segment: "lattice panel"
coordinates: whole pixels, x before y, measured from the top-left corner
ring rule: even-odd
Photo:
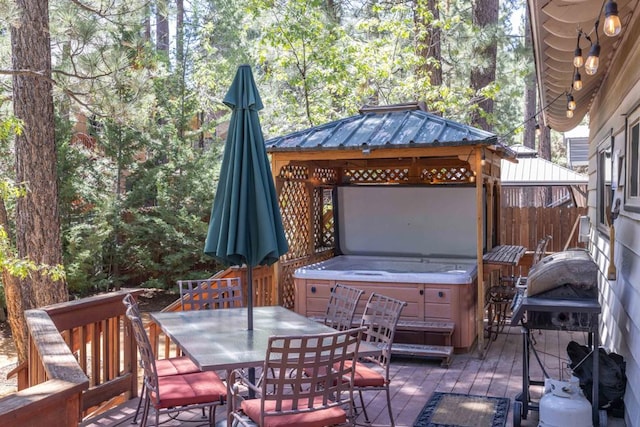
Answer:
[[[309,177],[309,170],[306,166],[300,165],[288,165],[280,168],[280,178],[287,180],[307,180]]]
[[[467,166],[453,166],[449,167],[435,167],[421,170],[420,180],[431,182],[449,182],[453,183],[468,182],[472,182],[476,179],[474,173]]]
[[[332,212],[331,215],[326,216],[323,223],[322,234],[322,249],[331,248],[335,248],[335,238],[334,217]]]
[[[353,183],[377,183],[400,182],[404,182],[409,181],[409,168],[386,168],[384,169],[345,169],[344,174],[349,177],[350,181]]]
[[[313,172],[313,179],[319,182],[329,184],[333,184],[337,183],[337,174],[335,169],[329,168],[315,168]]]
[[[329,250],[324,252],[316,254],[312,256],[294,260],[281,262],[279,264],[280,269],[279,273],[280,295],[280,305],[290,309],[295,309],[295,282],[293,276],[294,273],[297,268],[310,264],[322,261],[331,258],[334,254],[333,250]]]
[[[280,305],[287,308],[292,309],[295,307],[295,285],[293,275],[296,269],[306,264],[301,260],[297,260],[297,261],[285,264],[281,264],[280,278],[279,282],[280,286]]]
[[[302,257],[308,255],[309,241],[309,225],[308,216],[309,196],[304,182],[296,181],[284,181],[279,199],[284,229],[289,245],[289,249],[288,253],[284,255],[283,259],[292,259]]]
[[[315,188],[313,202],[314,234],[315,252],[320,252],[334,247],[334,232],[333,209],[333,203],[330,189],[320,188]]]

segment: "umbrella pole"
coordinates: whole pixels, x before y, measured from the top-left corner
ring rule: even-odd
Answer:
[[[247,293],[248,321],[248,330],[253,330],[253,292],[252,271],[252,267],[247,264]]]
[[[252,268],[247,262],[247,302],[248,324],[248,330],[251,331],[253,330],[253,291],[252,272]],[[255,376],[255,368],[251,367],[249,370],[249,383],[256,385]],[[255,398],[255,393],[253,389],[249,389],[249,398]]]

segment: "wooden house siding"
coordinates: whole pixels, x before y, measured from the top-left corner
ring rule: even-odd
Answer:
[[[601,342],[603,346],[624,356],[626,362],[628,379],[625,397],[626,414],[625,418],[627,425],[635,426],[640,424],[640,214],[626,210],[624,206],[624,179],[619,183],[623,185],[615,191],[615,197],[622,200],[620,214],[614,222],[615,230],[613,262],[616,268],[616,279],[610,280],[606,277],[610,266],[610,238],[608,228],[598,224],[598,154],[615,137],[612,149],[615,158],[617,149],[626,155],[625,148],[628,143],[626,132],[626,118],[640,103],[640,44],[636,43],[640,36],[640,20],[636,14],[630,22],[627,34],[615,57],[609,72],[592,105],[590,112],[590,121],[588,209],[592,227],[590,247],[591,253],[600,270],[600,301],[603,309],[601,319]],[[625,164],[623,177],[629,172]]]

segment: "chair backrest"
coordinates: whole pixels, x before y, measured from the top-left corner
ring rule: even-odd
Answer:
[[[263,370],[266,374],[261,384],[261,421],[258,425],[265,425],[265,418],[319,410],[337,406],[349,405],[348,415],[353,417],[353,391],[352,387],[354,373],[353,364],[348,362],[357,358],[364,327],[328,333],[288,336],[270,336]]]
[[[364,358],[369,361],[377,364],[385,369],[388,380],[388,369],[391,356],[391,348],[393,341],[397,324],[403,309],[407,304],[406,302],[373,292],[372,292],[367,302],[363,313],[361,325],[367,327],[363,341],[377,344],[382,348],[382,352],[378,355]]]
[[[179,286],[182,308],[183,311],[188,310],[195,310],[242,307],[245,306],[242,287],[240,278],[220,278],[218,279],[192,280],[181,280],[177,282]]]
[[[539,241],[535,249],[533,256],[532,262],[532,266],[534,266],[543,258],[546,251],[547,246],[552,237],[551,235],[548,235],[539,240]]]
[[[352,324],[359,299],[364,292],[363,290],[340,284],[336,284],[331,291],[330,297],[328,302],[324,320],[324,324],[340,331],[352,328]]]
[[[140,356],[140,364],[143,370],[145,384],[153,401],[159,401],[158,384],[158,376],[155,362],[155,358],[149,338],[145,330],[140,314],[136,300],[131,294],[126,294],[122,301],[126,307],[126,316],[130,321]]]

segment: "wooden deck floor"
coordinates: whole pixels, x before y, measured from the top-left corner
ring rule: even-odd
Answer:
[[[512,407],[515,396],[522,391],[522,336],[519,327],[506,327],[496,340],[491,342],[483,359],[479,358],[477,352],[454,355],[450,368],[441,368],[438,360],[402,359],[394,359],[392,363],[392,404],[397,427],[412,426],[421,409],[434,391],[462,393],[511,398],[511,405],[507,423],[509,427],[513,425]],[[586,335],[577,332],[535,331],[531,332],[536,342],[535,346],[543,365],[549,376],[556,378],[568,378],[566,350],[566,344],[571,340],[586,344]],[[83,425],[92,427],[121,426],[130,425],[137,400],[131,400],[125,404]],[[370,395],[371,400],[378,402],[368,406],[370,415],[376,417],[374,423],[380,425],[388,425],[384,394]],[[534,379],[542,379],[541,367],[532,357],[530,377]],[[530,411],[526,420],[522,420],[522,426],[537,426],[538,412]],[[625,425],[623,420],[609,417],[608,427],[621,427]],[[162,425],[169,426],[194,426],[193,422],[180,422],[172,421]],[[224,406],[218,409],[218,419],[222,420],[226,411]],[[201,416],[197,411],[184,417],[196,420]],[[535,387],[531,387],[531,391],[536,393],[535,401],[539,395]]]

